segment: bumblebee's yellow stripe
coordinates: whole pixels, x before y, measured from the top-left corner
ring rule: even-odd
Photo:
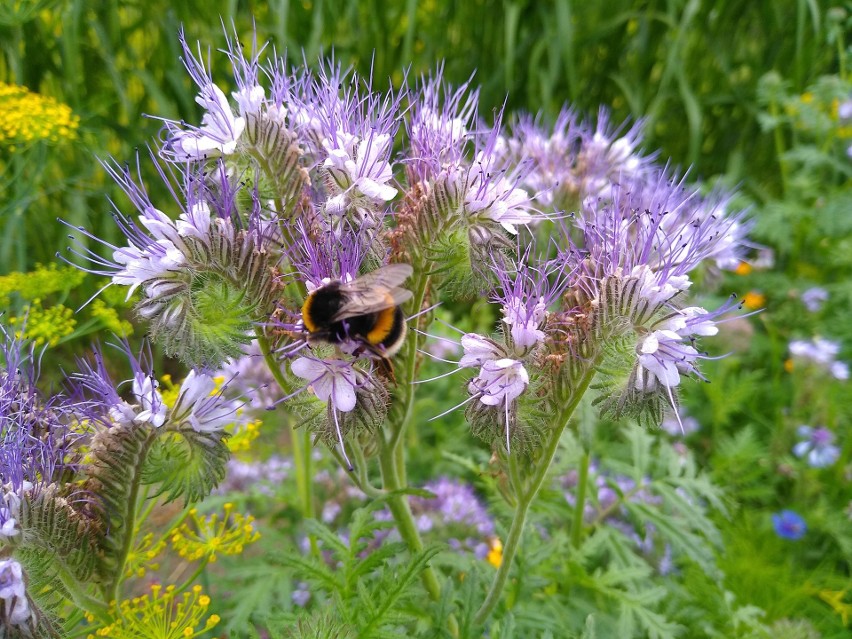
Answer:
[[[312,320],[310,314],[310,310],[313,302],[314,296],[313,294],[309,294],[305,300],[301,309],[302,321],[307,331],[312,333],[317,331],[317,325]]]
[[[367,341],[371,344],[375,345],[379,344],[390,334],[393,324],[395,313],[395,307],[391,307],[378,312],[373,328],[367,334]]]

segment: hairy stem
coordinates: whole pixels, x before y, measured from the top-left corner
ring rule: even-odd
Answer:
[[[475,624],[483,624],[491,615],[501,596],[515,555],[519,546],[529,509],[544,481],[556,452],[562,435],[594,375],[594,369],[590,368],[583,377],[557,421],[557,425],[551,432],[544,449],[542,457],[538,460],[526,491],[519,496],[508,536],[504,545],[502,562],[496,573],[485,599],[475,617]]]
[[[310,441],[310,435],[305,428],[300,429],[291,423],[290,425],[297,490],[300,499],[302,515],[307,519],[315,518],[313,498],[312,463]],[[260,348],[268,369],[279,386],[286,392],[290,385],[283,375],[277,361],[271,351],[269,341],[258,327],[256,334]],[[311,535],[310,541],[313,554],[319,553],[315,537]]]

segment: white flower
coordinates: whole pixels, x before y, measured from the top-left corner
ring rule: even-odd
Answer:
[[[635,387],[637,391],[649,392],[654,390],[658,382],[667,389],[678,385],[680,381],[680,372],[694,370],[693,363],[699,354],[693,347],[682,343],[682,338],[677,332],[670,330],[655,330],[644,338],[640,343],[638,349],[638,362],[640,367],[646,371],[648,375],[638,374],[635,378]]]
[[[663,283],[658,282],[656,274],[645,264],[634,267],[629,275],[639,280],[639,289],[638,294],[649,302],[651,306],[657,306],[668,301],[679,292],[686,290],[692,285],[687,275],[673,276],[667,276]]]
[[[259,114],[265,98],[265,89],[261,86],[256,85],[234,92],[231,95],[237,103],[241,116],[245,116],[250,114],[255,115]]]
[[[507,404],[522,394],[529,383],[529,376],[522,362],[504,357],[503,359],[487,361],[482,365],[479,375],[470,382],[469,387],[471,394],[480,395],[480,401],[485,405],[495,406],[505,402]]]
[[[171,421],[177,424],[188,422],[195,432],[214,432],[221,431],[226,425],[242,420],[237,415],[237,409],[233,404],[225,400],[216,390],[216,381],[208,375],[197,373],[192,369],[181,385],[178,397],[171,412]]]
[[[502,307],[503,321],[510,326],[510,332],[514,345],[522,349],[527,349],[544,340],[546,334],[539,329],[546,317],[546,306],[542,297],[530,309],[524,299],[512,299],[510,304]]]
[[[354,410],[356,403],[356,391],[357,375],[351,364],[345,361],[336,359],[328,360],[321,360],[310,358],[298,358],[291,363],[291,370],[294,375],[309,381],[310,387],[318,398],[323,401],[331,401],[333,408],[342,412],[348,412]]]
[[[499,359],[503,355],[502,350],[495,342],[487,338],[477,334],[467,333],[461,337],[461,344],[465,352],[459,362],[459,367],[462,368],[480,366],[487,361]]]
[[[322,166],[327,169],[343,192],[332,197],[327,205],[331,212],[339,212],[346,208],[347,198],[341,196],[356,191],[355,200],[359,199],[359,195],[375,204],[386,202],[394,198],[398,191],[387,183],[393,179],[392,167],[386,159],[392,140],[388,134],[374,134],[362,140],[355,136],[341,134],[337,140],[324,140],[323,144],[328,155]]]
[[[488,175],[480,164],[475,163],[470,169],[469,186],[464,201],[466,209],[471,213],[477,213],[489,219],[502,225],[505,230],[513,235],[517,233],[516,225],[528,225],[533,219],[528,209],[530,201],[530,196],[525,190],[513,187],[511,183],[503,177],[496,177]]]
[[[110,407],[110,419],[119,424],[139,424],[147,422],[158,428],[165,422],[167,409],[157,388],[156,382],[149,376],[139,371],[134,377],[132,388],[137,404],[133,405],[123,401]]]
[[[235,117],[224,93],[215,85],[211,83],[201,89],[195,101],[205,109],[201,126],[195,129],[177,131],[169,141],[169,147],[175,161],[201,160],[222,155],[228,155],[234,152],[238,140],[245,128],[245,117]],[[250,104],[251,95],[245,98],[246,104]]]

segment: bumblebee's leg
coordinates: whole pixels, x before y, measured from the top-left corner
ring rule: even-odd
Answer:
[[[389,379],[394,385],[397,385],[397,381],[395,375],[392,361],[388,358],[382,355],[378,359],[377,367],[382,375]]]

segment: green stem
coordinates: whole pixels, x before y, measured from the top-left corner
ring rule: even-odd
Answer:
[[[206,567],[209,562],[209,558],[205,558],[199,565],[196,569],[180,586],[176,588],[176,593],[182,593],[202,574]]]
[[[787,193],[788,179],[787,163],[783,157],[785,150],[785,146],[783,138],[783,133],[780,125],[776,125],[773,132],[773,136],[776,154],[778,159],[782,189],[782,195]],[[769,105],[770,115],[777,120],[779,116],[779,111],[777,103],[773,98]]]
[[[542,456],[535,466],[535,471],[526,492],[518,496],[518,501],[503,552],[502,562],[498,569],[485,600],[476,614],[475,623],[481,625],[488,619],[500,598],[521,538],[529,509],[544,481],[556,452],[562,435],[594,375],[594,368],[590,368],[586,373],[557,421],[557,426],[551,432]]]
[[[578,483],[575,498],[575,509],[571,537],[572,544],[575,548],[579,548],[583,526],[583,517],[586,498],[586,490],[589,471],[590,459],[590,453],[586,450],[582,456],[580,462]]]
[[[74,603],[80,608],[92,614],[104,623],[110,623],[112,620],[108,604],[100,599],[92,596],[80,588],[84,585],[79,580],[74,577],[61,561],[56,561],[54,565],[57,575]]]
[[[397,469],[394,451],[383,445],[379,458],[384,488],[393,494],[387,495],[387,504],[394,518],[398,531],[412,554],[420,554],[423,550],[423,543],[413,517],[407,497],[399,492],[405,486],[400,481],[400,474]],[[434,601],[439,601],[441,597],[441,587],[436,574],[431,566],[427,566],[421,573],[421,580],[430,598]],[[452,637],[459,637],[458,623],[452,614],[447,620],[447,624]]]
[[[291,422],[290,428],[297,488],[302,508],[302,514],[304,518],[312,520],[315,516],[313,499],[312,466],[310,435],[305,428],[299,429]],[[259,345],[268,369],[283,391],[286,392],[290,385],[282,373],[277,361],[271,351],[269,341],[258,327],[256,334]],[[313,554],[318,554],[315,537],[311,534],[310,539]]]

